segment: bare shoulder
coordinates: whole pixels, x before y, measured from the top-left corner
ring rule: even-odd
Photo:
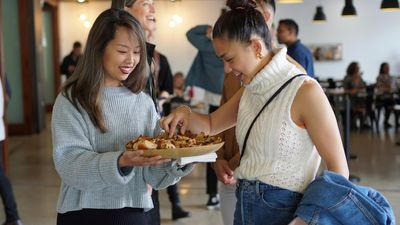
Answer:
[[[294,99],[292,107],[292,115],[294,115],[301,120],[305,121],[304,120],[305,115],[307,115],[311,112],[312,113],[318,111],[316,109],[327,106],[327,100],[325,94],[320,86],[315,80],[307,79],[303,83],[299,89]]]
[[[318,101],[322,98],[326,98],[325,94],[320,86],[315,80],[308,79],[303,82],[296,95],[295,100],[295,102],[300,101],[303,105],[308,103],[312,103],[314,100]]]

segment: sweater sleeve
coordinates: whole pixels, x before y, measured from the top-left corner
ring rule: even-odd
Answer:
[[[113,151],[102,153],[95,152],[89,138],[89,124],[91,121],[85,121],[83,114],[79,111],[63,96],[59,95],[54,106],[52,118],[53,154],[53,158],[56,170],[64,183],[80,190],[99,190],[117,184],[126,184],[133,178],[134,172],[124,176],[119,173],[117,160],[122,151]]]
[[[144,171],[144,175],[146,183],[147,183],[157,190],[163,189],[169,186],[178,182],[180,178],[187,175],[193,170],[194,166],[193,164],[188,164],[183,167],[179,167],[175,160],[158,166],[145,167]]]
[[[207,30],[209,27],[209,25],[198,25],[189,30],[186,34],[187,37],[190,43],[196,48],[200,51],[203,51],[214,52],[214,48],[212,44],[212,42],[207,36]]]

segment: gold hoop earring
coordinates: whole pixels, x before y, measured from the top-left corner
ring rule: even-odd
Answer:
[[[257,53],[257,55],[256,55],[258,59],[262,59],[262,57],[263,57],[261,53],[259,53],[261,52]]]

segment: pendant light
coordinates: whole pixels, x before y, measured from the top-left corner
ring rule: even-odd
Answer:
[[[313,19],[314,22],[326,22],[326,16],[323,11],[323,7],[321,6],[317,6],[316,8],[316,12]]]
[[[342,11],[342,16],[356,16],[357,14],[356,10],[353,4],[352,0],[345,0],[345,5]]]
[[[303,0],[278,0],[277,2],[281,4],[289,4],[298,3],[302,3],[305,1]]]
[[[381,4],[381,10],[398,10],[400,9],[399,2],[398,0],[383,0]]]

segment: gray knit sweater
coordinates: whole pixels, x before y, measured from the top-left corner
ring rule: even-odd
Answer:
[[[151,197],[147,190],[147,183],[156,189],[164,188],[176,182],[183,176],[189,173],[193,167],[188,165],[182,169],[178,168],[175,161],[158,166],[141,167],[137,166],[128,174],[121,175],[117,164],[118,158],[124,150],[125,143],[141,135],[153,136],[160,132],[158,124],[158,117],[150,97],[143,93],[135,94],[124,87],[108,87],[103,90],[102,103],[102,108],[106,126],[108,131],[102,134],[99,129],[95,128],[86,112],[82,108],[78,111],[64,96],[59,95],[56,100],[53,111],[52,122],[53,148],[53,156],[56,169],[62,180],[61,188],[58,201],[57,212],[62,213],[86,208],[113,209],[128,207],[149,209],[153,207]]]

